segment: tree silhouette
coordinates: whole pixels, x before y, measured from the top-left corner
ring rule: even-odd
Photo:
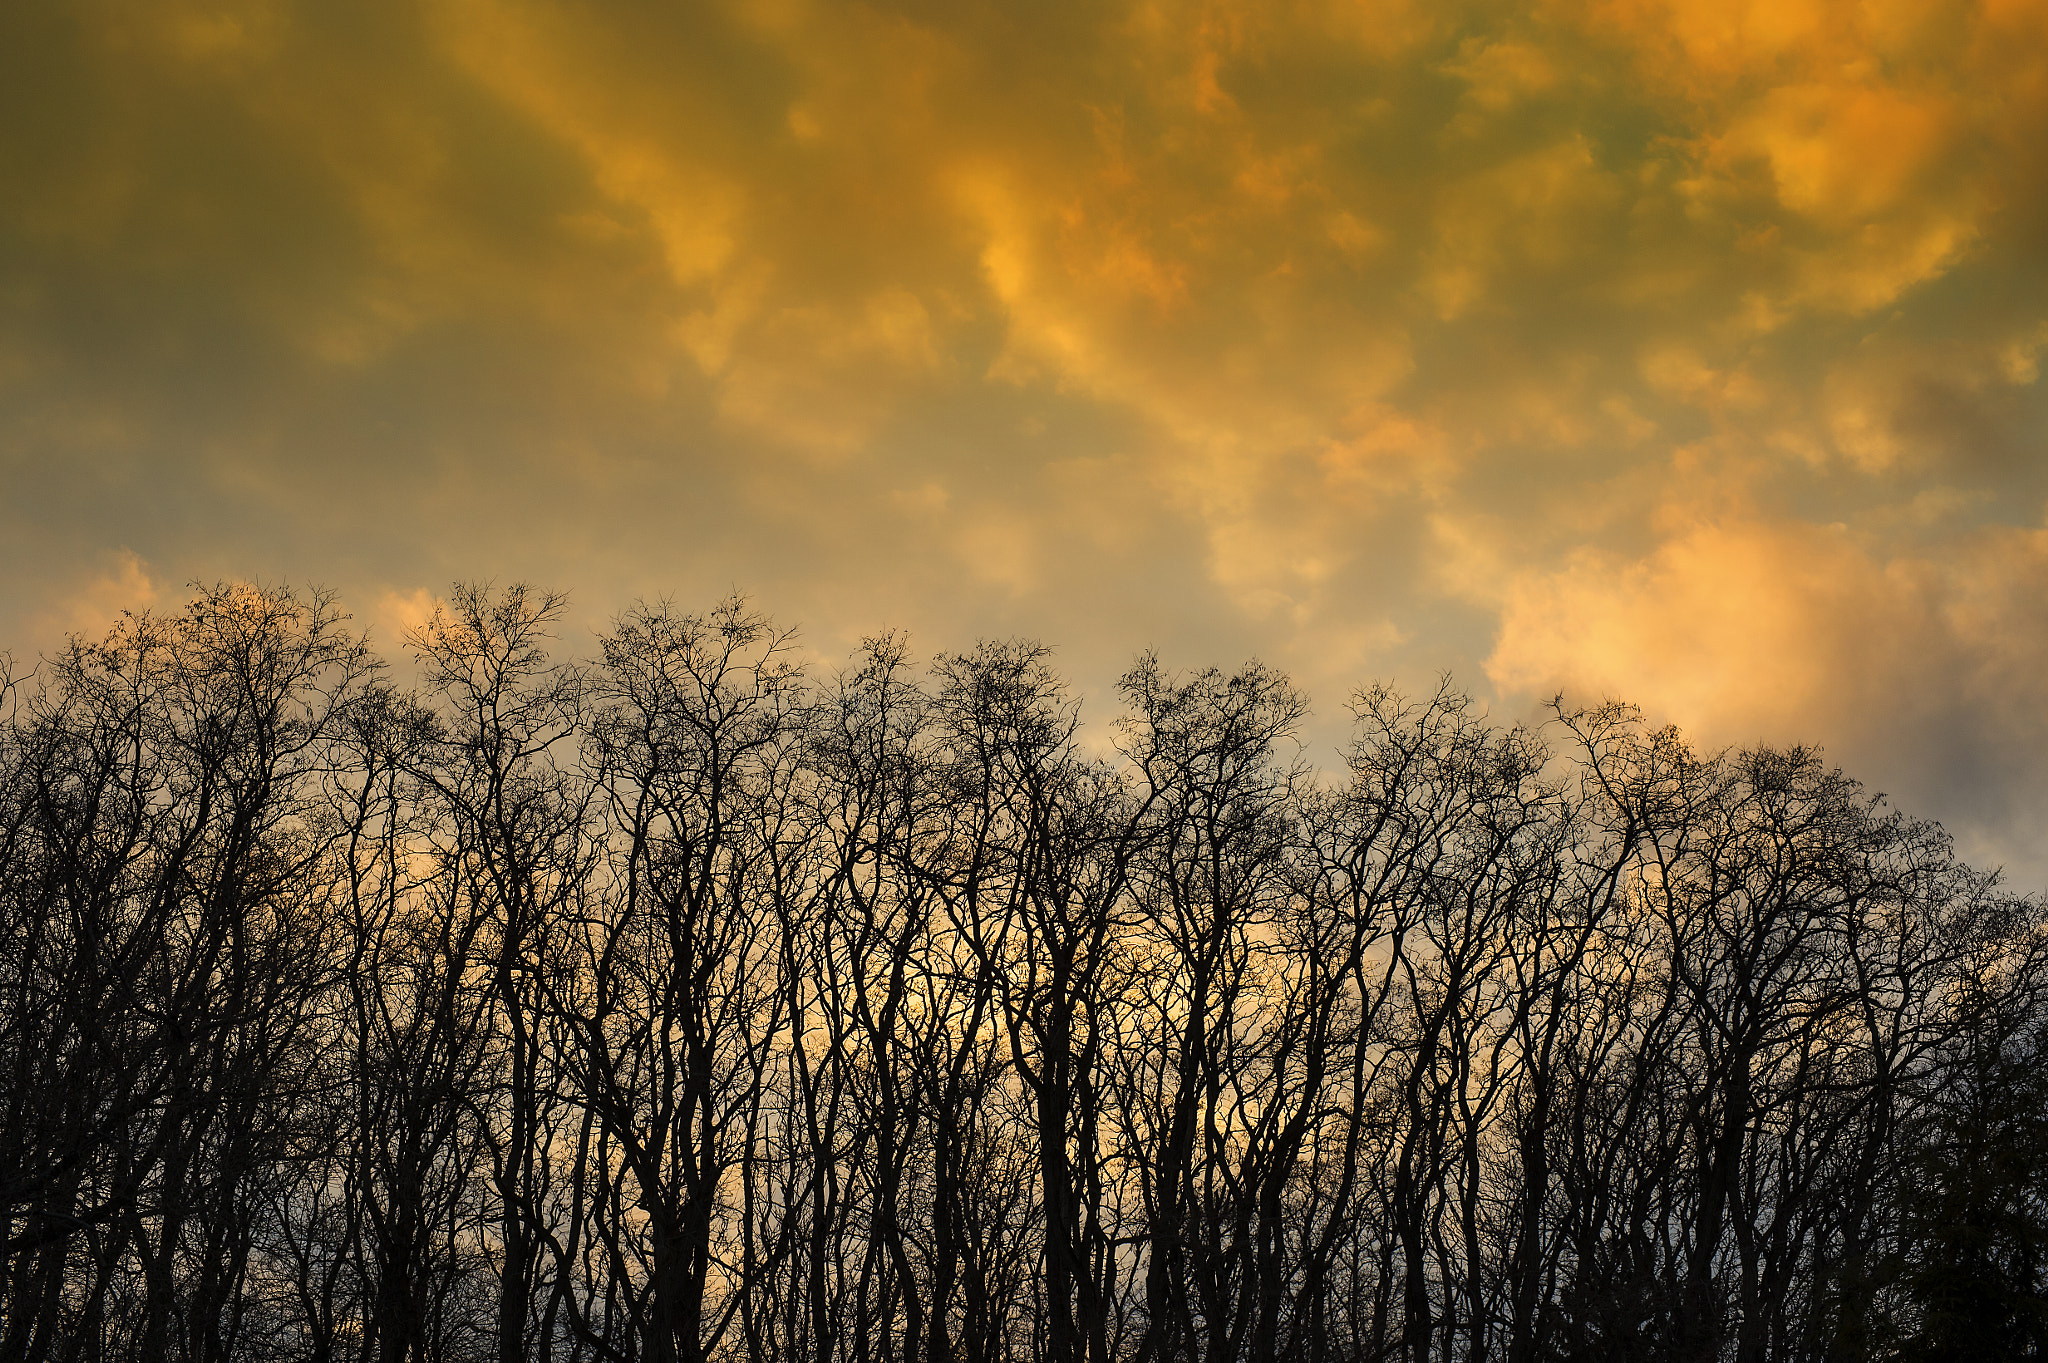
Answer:
[[[2048,910],[1958,861],[1939,827],[1903,818],[1808,749],[1703,752],[1616,704],[1499,726],[1447,682],[1425,698],[1361,689],[1342,768],[1318,773],[1295,745],[1308,700],[1263,664],[1179,673],[1142,654],[1120,684],[1122,716],[1098,747],[1042,644],[991,640],[918,666],[899,637],[872,638],[833,676],[800,666],[792,636],[736,597],[700,614],[642,604],[617,617],[588,661],[559,657],[560,595],[464,585],[409,639],[419,689],[400,690],[326,593],[224,584],[172,616],[136,615],[0,687],[0,1360],[797,1360],[815,1363],[1662,1360],[2039,1359],[2048,1351]]]

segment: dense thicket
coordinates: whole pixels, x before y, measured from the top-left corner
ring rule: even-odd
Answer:
[[[400,692],[326,596],[233,586],[66,651],[9,688],[0,738],[0,1359],[1069,1361],[2041,1358],[2048,1335],[2048,1005],[2042,908],[1958,863],[1938,827],[1900,818],[1807,750],[1703,754],[1618,707],[1561,712],[1541,730],[1493,726],[1458,694],[1359,693],[1345,770],[1327,778],[1290,756],[1306,701],[1270,668],[1172,674],[1148,656],[1125,676],[1112,753],[1096,756],[1042,647],[1000,642],[913,669],[897,640],[877,639],[839,676],[807,675],[775,629],[735,601],[699,617],[647,606],[624,615],[588,665],[548,657],[554,597],[463,588],[412,640],[421,689]]]

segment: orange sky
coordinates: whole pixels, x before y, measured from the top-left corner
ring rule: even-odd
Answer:
[[[0,637],[23,656],[203,577],[326,582],[385,643],[456,576],[570,588],[585,628],[639,593],[698,603],[744,586],[828,660],[884,625],[938,650],[987,634],[1038,634],[1095,695],[1140,646],[1183,666],[1260,655],[1297,675],[1337,735],[1346,692],[1373,676],[1422,685],[1443,668],[1509,715],[1552,693],[1625,696],[1711,742],[1809,741],[2033,886],[2048,875],[2048,423],[2048,2],[1457,3],[605,4],[427,0],[415,4],[35,2],[0,12]]]

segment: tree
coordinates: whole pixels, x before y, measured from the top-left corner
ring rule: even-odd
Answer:
[[[1906,819],[1806,749],[1703,752],[1618,704],[1502,727],[1448,683],[1417,701],[1374,687],[1353,698],[1356,737],[1333,780],[1291,748],[1308,702],[1272,668],[1173,672],[1144,654],[1123,680],[1124,717],[1099,757],[1043,645],[991,642],[918,668],[899,638],[869,639],[842,673],[813,680],[788,634],[735,597],[700,615],[643,603],[617,618],[589,664],[555,658],[562,597],[461,585],[412,639],[422,692],[401,692],[325,593],[223,585],[0,683],[0,1360],[779,1360],[929,1363],[1727,1358],[1742,1363],[2042,1357],[2048,1331],[2048,908],[1961,864],[1939,827]]]

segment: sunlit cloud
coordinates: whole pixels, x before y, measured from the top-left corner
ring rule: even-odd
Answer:
[[[134,552],[125,549],[98,556],[98,561],[60,585],[45,600],[34,604],[30,627],[45,639],[76,637],[95,640],[124,615],[138,614],[167,604],[163,587],[152,575],[148,565]]]
[[[335,584],[382,641],[455,576],[527,578],[576,591],[579,629],[638,594],[710,599],[740,585],[800,620],[821,657],[882,625],[909,627],[929,647],[1029,632],[1058,642],[1091,695],[1141,646],[1225,662],[1254,652],[1292,670],[1314,689],[1334,735],[1347,687],[1455,667],[1498,705],[1525,710],[1552,687],[1622,693],[1714,741],[1814,740],[1928,814],[1946,803],[2010,851],[2030,837],[1998,802],[2020,808],[2048,738],[2026,718],[2046,700],[2025,648],[2048,480],[2039,371],[2048,346],[2048,5],[2009,0],[1572,0],[1535,6],[1153,2],[1040,10],[780,1],[598,11],[553,0],[438,0],[428,6],[114,1],[12,13],[0,21],[0,537],[18,587],[5,617],[17,649],[43,646],[89,616],[168,599],[161,584],[241,575]],[[131,555],[155,596],[82,586]],[[1984,716],[2010,717],[2008,743],[1988,756]]]

